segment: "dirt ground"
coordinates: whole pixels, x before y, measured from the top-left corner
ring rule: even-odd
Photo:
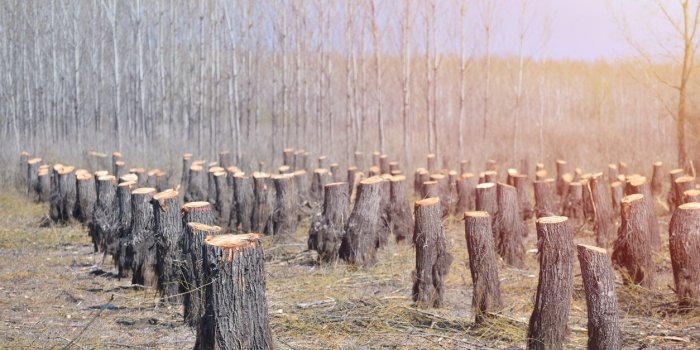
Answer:
[[[315,255],[305,251],[308,222],[302,222],[296,236],[285,242],[265,241],[267,281],[266,292],[272,329],[277,349],[431,349],[524,348],[528,320],[536,291],[538,269],[534,228],[530,226],[530,233],[526,241],[526,269],[511,269],[499,263],[499,274],[504,308],[483,324],[475,327],[470,309],[471,285],[462,220],[451,218],[445,221],[449,242],[449,249],[455,258],[446,282],[446,299],[444,308],[424,310],[414,308],[410,298],[414,257],[412,246],[392,244],[380,251],[378,263],[375,267],[359,269],[340,263],[332,266],[314,265]],[[23,196],[5,190],[0,198],[0,269],[0,348],[19,349],[51,349],[138,348],[187,349],[194,345],[195,333],[182,323],[181,306],[158,304],[154,291],[134,288],[129,281],[116,279],[111,261],[93,253],[86,229],[77,224],[65,226],[45,226],[47,206],[28,203]],[[664,234],[664,245],[654,257],[659,274],[653,290],[623,285],[618,274],[617,292],[624,348],[700,349],[700,313],[696,310],[678,312],[674,294],[667,240]],[[586,348],[586,308],[579,267],[575,264],[574,295],[570,311],[567,349]],[[576,229],[576,243],[593,243],[592,231],[588,227]],[[660,216],[662,232],[666,233],[669,214]]]

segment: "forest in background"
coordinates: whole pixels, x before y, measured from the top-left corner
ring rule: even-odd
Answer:
[[[450,158],[454,166],[462,158],[479,165],[492,158],[507,166],[526,158],[532,163],[562,158],[595,172],[610,162],[625,161],[636,171],[647,173],[656,159],[678,166],[678,90],[674,83],[685,70],[676,60],[631,59],[591,62],[545,60],[523,49],[526,41],[540,42],[545,51],[547,36],[535,37],[526,27],[536,14],[536,4],[520,1],[520,49],[517,55],[504,56],[493,54],[493,37],[499,31],[498,11],[511,3],[484,1],[321,1],[313,0],[251,1],[247,0],[153,1],[132,0],[36,1],[3,1],[0,17],[0,127],[3,143],[0,152],[3,164],[14,164],[21,150],[78,166],[84,165],[86,149],[108,153],[117,149],[140,166],[177,170],[183,151],[212,160],[219,151],[230,150],[245,171],[261,160],[278,165],[283,147],[304,148],[314,156],[325,155],[333,162],[350,165],[354,151],[379,151],[410,168],[423,165],[427,152]],[[694,103],[698,80],[688,73],[684,128],[688,131],[688,159],[694,159],[698,113]],[[691,39],[693,55],[696,47],[693,28]]]

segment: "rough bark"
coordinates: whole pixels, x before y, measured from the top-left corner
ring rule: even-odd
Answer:
[[[624,193],[622,183],[618,181],[615,181],[610,184],[611,195],[613,215],[620,216],[620,206],[621,200],[624,196]]]
[[[674,278],[675,290],[681,306],[686,307],[695,307],[700,306],[700,229],[700,204],[696,203],[681,204],[673,214],[669,227],[669,247]]]
[[[253,173],[254,201],[252,213],[252,231],[270,235],[274,235],[274,227],[272,221],[272,216],[274,208],[274,188],[269,174],[260,172]]]
[[[460,216],[464,215],[465,212],[475,209],[475,198],[476,184],[475,177],[470,173],[463,173],[455,181],[457,196],[457,202],[455,206],[455,215]]]
[[[233,180],[236,212],[237,220],[237,225],[236,229],[240,232],[250,232],[252,229],[252,214],[255,203],[255,199],[253,187],[253,179],[242,173],[239,173],[234,176]]]
[[[228,151],[223,151],[219,153],[219,166],[225,169],[233,165],[232,154]]]
[[[622,341],[619,327],[618,312],[615,288],[615,279],[606,250],[598,247],[579,244],[577,248],[578,255],[586,298],[588,321],[588,341],[587,345],[589,349],[607,349],[614,350],[622,348]]]
[[[272,216],[273,226],[273,231],[275,235],[283,239],[288,239],[296,234],[298,222],[297,203],[295,192],[294,181],[292,174],[272,176],[275,190],[274,212]]]
[[[548,174],[546,170],[542,169],[535,172],[535,181],[541,181],[547,179]]]
[[[406,177],[402,175],[394,176],[390,179],[390,200],[389,202],[391,207],[390,214],[390,220],[392,227],[392,231],[397,242],[402,242],[409,238],[413,237],[413,219],[412,215],[406,187]]]
[[[614,243],[612,258],[613,263],[615,267],[621,270],[625,284],[629,283],[638,284],[648,288],[653,287],[655,274],[653,262],[651,258],[650,231],[646,205],[642,194],[633,194],[623,198],[621,204],[621,222],[617,238]]]
[[[188,182],[186,189],[187,191],[184,198],[185,202],[202,201],[207,201],[207,192],[205,188],[206,178],[202,166],[195,164],[189,167],[189,174],[187,178]]]
[[[507,265],[518,267],[523,267],[524,263],[525,249],[523,243],[523,237],[527,236],[527,228],[526,223],[520,218],[517,197],[517,192],[515,188],[506,184],[500,183],[497,186],[497,194],[498,210],[494,219],[494,242],[498,253],[504,260]]]
[[[138,179],[136,184],[140,187],[148,187],[147,185],[148,179],[147,174],[144,168],[130,168],[128,172],[136,175]]]
[[[401,173],[401,171],[399,163],[395,161],[391,161],[393,162],[389,162],[389,167],[391,176],[392,175],[400,175]]]
[[[557,205],[555,180],[550,178],[549,179],[537,180],[533,183],[535,199],[535,214],[537,218],[549,216],[557,216]]]
[[[390,190],[391,192],[390,180],[392,176],[384,173],[381,177],[384,180],[380,183],[381,191],[381,198],[380,203],[379,220],[377,230],[377,248],[381,248],[387,244],[391,231],[392,225],[390,219],[391,219],[391,215]]]
[[[661,243],[658,218],[655,214],[655,205],[654,197],[651,192],[651,188],[644,177],[637,177],[627,182],[626,191],[629,195],[634,194],[639,194],[643,195],[646,208],[647,217],[650,236],[650,243],[652,247],[652,251],[656,250],[660,247]]]
[[[365,168],[365,164],[364,155],[362,152],[356,151],[354,154],[354,165],[359,171],[363,171]]]
[[[19,159],[19,166],[18,171],[15,175],[15,181],[16,185],[20,188],[26,188],[28,185],[28,162],[31,156],[27,151],[21,151]]]
[[[390,174],[390,170],[389,161],[388,155],[384,154],[381,154],[379,158],[379,163],[380,173],[381,175],[386,174]]]
[[[333,163],[329,165],[329,175],[330,177],[329,182],[340,182],[339,166],[337,163]]]
[[[602,174],[598,174],[593,176],[589,179],[589,183],[594,207],[595,219],[596,244],[601,247],[607,247],[611,243],[614,232],[613,230],[614,216],[612,206],[611,195],[607,193],[606,185],[603,180]]]
[[[440,199],[440,205],[442,209],[442,216],[445,217],[449,215],[450,211],[449,203],[450,199],[450,189],[448,177],[442,174],[432,174],[430,177],[431,180],[437,182],[437,187],[438,195]]]
[[[180,187],[180,191],[187,195],[189,192],[188,186],[190,181],[189,178],[190,173],[190,169],[192,165],[192,154],[188,153],[184,153],[183,156],[182,170],[181,174]],[[189,200],[184,200],[187,201]]]
[[[128,252],[131,248],[129,247],[131,239],[132,215],[131,193],[136,187],[136,182],[123,182],[118,185],[117,192],[117,208],[118,212],[117,227],[117,236],[114,243],[116,246],[111,249],[113,260],[118,272],[118,277],[122,278],[126,277],[131,273],[131,269],[133,262],[129,260],[129,256]]]
[[[674,198],[674,209],[679,205],[683,204],[683,193],[687,190],[695,188],[695,178],[691,176],[679,176],[674,182],[675,195]]]
[[[477,211],[484,211],[488,212],[491,217],[495,217],[495,216],[498,211],[497,192],[496,183],[483,183],[476,186],[476,198],[475,205]]]
[[[619,174],[617,165],[615,163],[611,163],[609,164],[608,165],[608,180],[611,184],[612,183],[619,180],[618,179]]]
[[[347,168],[347,172],[346,183],[348,187],[348,194],[351,194],[353,191],[355,183],[355,179],[358,173],[358,168],[355,166],[351,166]],[[348,195],[348,200],[350,200],[350,198]]]
[[[90,230],[93,242],[99,251],[106,252],[107,245],[114,240],[118,223],[118,212],[116,192],[117,188],[116,179],[112,175],[98,176],[96,190],[96,200],[95,209],[93,213],[93,224]]]
[[[358,187],[356,200],[352,211],[345,228],[345,233],[339,251],[339,257],[350,264],[364,266],[369,266],[376,263],[376,256],[377,242],[379,238],[378,230],[380,226],[381,183],[385,181],[377,176],[361,181]]]
[[[663,162],[658,161],[653,164],[653,168],[651,184],[651,189],[653,197],[658,197],[662,193],[663,189]]]
[[[217,226],[212,226],[216,220],[210,202],[186,202],[182,207],[182,224],[183,232],[179,243],[181,251],[180,268],[181,277],[179,281],[179,290],[183,297],[183,316],[186,324],[196,329],[203,314],[204,308],[204,303],[203,248],[204,238],[208,235],[222,234],[222,229]]]
[[[513,184],[512,186],[516,188],[521,219],[526,220],[532,218],[534,212],[530,198],[529,191],[529,187],[528,176],[524,174],[518,174],[513,176]]]
[[[300,207],[307,206],[309,199],[309,183],[307,173],[305,170],[298,170],[293,173],[294,175],[295,188],[297,197],[297,203]],[[299,211],[300,216],[302,211]]]
[[[439,197],[438,181],[425,181],[422,186],[420,198],[423,199],[435,197]]]
[[[111,166],[112,164],[111,170],[113,175],[118,178],[121,175],[117,175],[118,173],[118,169],[117,162],[121,162],[124,163],[123,161],[121,152],[117,151],[116,151],[112,153],[112,159]],[[122,166],[124,165],[123,163]]]
[[[371,177],[377,177],[381,175],[381,171],[379,166],[371,166],[368,170],[368,176]]]
[[[180,213],[181,206],[177,191],[171,190],[158,193],[153,196],[153,207],[155,230],[157,264],[156,262],[157,284],[161,300],[161,302],[178,302],[182,299],[179,294],[180,262],[180,241],[182,233],[182,223]]]
[[[126,253],[131,256],[132,264],[132,283],[152,287],[157,287],[156,260],[155,222],[152,200],[157,191],[153,188],[139,188],[132,191],[131,195],[132,213],[131,242],[131,250]]]
[[[488,170],[483,172],[484,183],[497,183],[498,181],[498,173],[494,170]]]
[[[487,212],[481,211],[464,212],[465,230],[465,236],[467,244],[469,260],[469,267],[471,275],[473,288],[472,301],[472,308],[475,314],[475,323],[481,323],[486,313],[493,312],[502,305],[496,258],[496,248],[493,239],[491,218]]]
[[[80,207],[80,216],[79,220],[88,227],[91,227],[93,220],[93,214],[95,209],[96,197],[96,187],[94,177],[87,172],[76,177],[77,183],[78,206]]]
[[[319,255],[319,261],[324,262],[333,262],[337,260],[340,247],[343,239],[345,226],[348,219],[348,188],[346,183],[339,182],[328,184],[325,187],[323,210],[321,214],[312,220],[309,229],[309,236],[307,242],[308,249],[317,251]]]
[[[414,196],[418,197],[419,196],[421,195],[422,191],[423,183],[430,180],[429,179],[430,174],[426,169],[422,168],[419,168],[415,171],[414,178]]]
[[[700,190],[698,189],[689,189],[691,190],[686,190],[684,193],[684,198],[683,203],[700,202]]]
[[[118,178],[126,174],[127,174],[127,172],[126,165],[124,161],[118,161],[114,163],[114,176]]]
[[[217,173],[224,172],[225,169],[217,166],[213,166],[208,169],[207,174],[207,182],[206,180],[207,186],[207,200],[211,203],[214,208],[217,208],[217,189],[215,175]]]
[[[426,170],[431,174],[435,173],[437,170],[436,158],[435,154],[428,154],[426,158],[427,160],[426,166]]]
[[[39,201],[45,203],[50,200],[51,187],[50,174],[48,168],[40,169],[37,174],[38,198]]]
[[[26,178],[27,191],[26,193],[29,198],[36,202],[40,201],[39,200],[38,191],[38,171],[41,164],[42,160],[41,158],[34,158],[27,161]]]
[[[422,308],[441,307],[445,288],[444,279],[449,271],[453,258],[447,250],[445,233],[442,224],[440,199],[434,197],[421,200],[415,203],[415,222],[413,240],[416,257],[416,267],[413,273],[413,300],[417,306]]]
[[[214,177],[216,192],[215,210],[217,215],[217,226],[226,227],[229,225],[231,212],[231,206],[233,198],[232,187],[228,183],[228,177],[227,172],[222,171],[214,173]]]
[[[537,246],[538,250],[539,270],[538,285],[533,312],[529,321],[527,340],[527,349],[545,349],[550,350],[563,349],[567,330],[568,315],[573,289],[573,265],[574,259],[572,233],[566,217],[553,216],[540,218],[536,222],[538,241]]]
[[[282,153],[283,157],[283,165],[285,165],[291,167],[294,165],[294,160],[295,150],[291,148],[285,148]]]
[[[626,162],[620,161],[618,163],[619,174],[622,175],[626,176],[629,174],[628,170],[628,166]]]
[[[204,247],[206,298],[205,312],[199,327],[197,342],[202,349],[273,349],[273,344],[265,294],[265,280],[264,257],[260,234],[243,234],[241,235],[218,235],[206,237]]]

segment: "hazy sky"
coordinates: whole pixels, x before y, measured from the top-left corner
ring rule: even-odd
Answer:
[[[656,0],[528,0],[527,15],[530,25],[526,39],[525,50],[527,55],[535,57],[545,57],[555,59],[573,59],[590,61],[600,59],[612,59],[638,55],[625,37],[625,33],[629,33],[633,41],[641,43],[645,50],[658,51],[661,43],[674,43],[668,23],[662,19]],[[498,3],[494,32],[494,51],[498,53],[517,53],[518,43],[521,0],[507,0]],[[657,0],[668,6],[673,15],[678,14],[680,8],[677,0]],[[478,8],[474,8],[473,16],[478,16]]]

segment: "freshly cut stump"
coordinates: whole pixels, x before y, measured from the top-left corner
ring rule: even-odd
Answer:
[[[187,178],[188,182],[184,198],[185,202],[202,201],[207,201],[207,192],[205,184],[208,184],[206,175],[203,170],[202,166],[197,164],[193,164],[189,169],[189,174]]]
[[[80,217],[79,219],[85,226],[90,227],[93,221],[93,214],[95,209],[96,197],[96,187],[94,178],[90,173],[85,173],[76,176],[77,186],[78,205],[80,209]]]
[[[488,212],[491,217],[495,217],[498,210],[497,193],[496,183],[485,182],[487,183],[481,183],[476,186],[476,211],[484,211]]]
[[[457,202],[455,206],[455,215],[459,216],[463,215],[467,211],[473,210],[475,206],[475,192],[476,180],[472,173],[464,173],[455,180],[457,198]]]
[[[423,199],[435,197],[439,197],[439,193],[438,182],[434,181],[424,181],[421,190],[421,198]]]
[[[294,236],[297,229],[298,221],[297,204],[294,185],[294,176],[290,174],[272,176],[272,180],[274,184],[275,191],[274,212],[272,216],[273,226],[273,231],[275,235],[282,239],[287,239]]]
[[[622,183],[620,181],[616,181],[610,184],[610,186],[612,203],[613,215],[620,215],[620,209],[621,199],[623,198],[624,194]]]
[[[652,287],[654,282],[654,264],[651,258],[650,232],[647,209],[643,195],[639,194],[633,194],[623,198],[621,204],[621,223],[618,232],[618,236],[614,244],[612,259],[614,265],[622,270],[623,280],[627,283],[638,284],[648,288]]]
[[[533,215],[534,211],[530,200],[529,187],[528,176],[524,174],[517,174],[512,177],[513,184],[512,186],[516,188],[520,212],[520,215],[523,220],[529,220]]]
[[[231,206],[233,198],[232,187],[228,183],[228,177],[227,172],[223,171],[214,172],[214,179],[216,191],[215,210],[218,217],[217,224],[222,227],[227,227],[230,221],[231,211]]]
[[[646,181],[646,178],[641,176],[629,180],[626,186],[626,191],[629,194],[643,194],[646,207],[648,224],[650,236],[650,243],[652,246],[652,251],[656,251],[660,247],[661,243],[658,219],[655,213],[655,201],[650,186]]]
[[[469,265],[473,287],[472,308],[475,314],[475,322],[478,323],[482,322],[485,314],[494,311],[502,305],[495,250],[490,217],[488,213],[483,211],[472,211],[464,213],[465,227],[465,236],[467,244],[469,259]]]
[[[198,334],[197,342],[202,349],[273,349],[273,344],[265,294],[265,280],[264,257],[260,234],[242,234],[240,235],[212,235],[205,237],[205,264],[206,306]]]
[[[562,212],[563,216],[567,216],[570,220],[578,222],[584,218],[583,209],[583,190],[582,186],[580,182],[571,182],[569,185],[568,193],[564,201]]]
[[[683,193],[684,197],[683,203],[687,203],[696,202],[700,202],[700,190],[698,189],[689,189],[691,190],[687,190]]]
[[[323,199],[324,191],[324,187],[328,180],[330,176],[328,176],[328,170],[323,168],[318,168],[314,170],[311,184],[310,193],[310,198],[313,203],[320,203]]]
[[[527,227],[525,222],[520,218],[517,197],[517,192],[514,187],[501,183],[497,184],[498,211],[494,219],[494,241],[498,253],[504,260],[507,265],[518,267],[523,267],[524,263],[525,249],[523,243],[523,237],[527,236]]]
[[[555,350],[564,348],[569,310],[573,289],[573,266],[574,260],[573,243],[571,229],[566,217],[553,216],[538,219],[536,223],[538,239],[539,278],[533,313],[530,318],[527,339],[527,349]]]
[[[442,224],[440,198],[433,197],[415,202],[415,223],[413,240],[416,257],[416,268],[413,274],[413,300],[419,308],[441,307],[444,293],[444,277],[448,274],[453,258],[447,250],[445,233]]]
[[[537,218],[557,215],[557,204],[555,183],[554,179],[549,178],[547,179],[537,180],[533,182],[535,198],[535,214]]]
[[[335,262],[338,258],[338,253],[343,240],[345,226],[348,219],[348,192],[347,184],[342,182],[327,184],[325,187],[324,202],[322,214],[314,219],[311,223],[309,229],[309,235],[307,243],[308,249],[318,251],[320,262]]]
[[[234,196],[236,215],[237,218],[236,223],[236,229],[240,232],[248,232],[252,230],[252,216],[255,200],[253,179],[247,176],[243,173],[236,173],[233,178]]]
[[[653,197],[658,197],[662,193],[663,187],[663,162],[658,161],[653,164],[653,170],[651,184],[651,189]]]
[[[390,184],[390,198],[389,202],[390,206],[390,220],[392,227],[392,231],[397,242],[402,242],[409,238],[413,237],[413,221],[408,194],[406,187],[406,177],[402,175],[394,176],[389,180]]]
[[[38,181],[38,173],[39,167],[42,161],[42,158],[34,158],[27,161],[27,171],[26,175],[27,191],[27,196],[37,203],[39,199],[37,195]]]
[[[611,195],[607,191],[606,184],[603,180],[602,174],[598,173],[591,177],[589,181],[589,184],[593,201],[595,218],[596,244],[601,247],[606,247],[610,245],[614,232],[613,227],[614,219],[614,215],[612,207]]]
[[[380,177],[373,177],[362,181],[358,187],[358,194],[351,214],[345,228],[345,234],[339,250],[339,257],[350,264],[362,266],[370,266],[376,264],[376,253],[379,237],[380,221],[381,184],[384,180]]]
[[[257,172],[253,174],[254,195],[255,200],[253,205],[252,218],[252,231],[270,235],[274,234],[274,228],[272,220],[272,216],[274,208],[274,188],[269,174],[261,172]]]
[[[147,287],[157,287],[156,260],[156,255],[155,225],[152,201],[153,197],[156,193],[155,188],[139,188],[132,191],[131,195],[132,213],[131,244],[131,251],[126,253],[132,255],[132,284],[136,284],[143,285]]]
[[[192,154],[188,153],[183,153],[183,163],[181,177],[180,186],[180,190],[185,194],[189,193],[188,187],[189,183],[189,179],[190,169],[192,165]]]
[[[182,220],[180,214],[181,206],[178,192],[173,190],[158,193],[153,196],[153,209],[154,215],[157,259],[156,270],[158,277],[158,288],[162,302],[178,302],[182,299],[179,294],[180,262],[180,241],[182,234]]]
[[[98,247],[98,251],[105,252],[107,244],[111,241],[116,233],[118,214],[116,192],[117,188],[115,176],[108,175],[98,177],[97,186],[97,195],[95,209],[93,216],[93,225],[90,230],[94,245]]]
[[[669,170],[670,186],[669,191],[667,197],[667,201],[669,208],[671,212],[680,204],[680,198],[677,198],[678,191],[676,189],[676,184],[675,180],[684,175],[683,174],[684,170],[680,168]]]
[[[562,196],[564,193],[565,187],[565,183],[563,177],[568,171],[566,170],[568,169],[567,162],[563,160],[556,160],[556,171],[557,175],[556,182],[556,191],[557,195]]]
[[[51,183],[49,169],[45,168],[43,169],[39,169],[37,173],[37,184],[38,188],[37,191],[38,201],[44,203],[48,202],[50,199]]]
[[[131,229],[133,218],[132,214],[131,193],[136,187],[136,182],[123,182],[118,185],[117,192],[118,215],[116,240],[113,247],[108,248],[112,255],[114,263],[117,268],[119,278],[128,277],[131,272],[132,262],[129,260],[128,253],[131,237]]]
[[[700,229],[700,203],[687,203],[679,206],[673,215],[669,227],[669,246],[672,264],[675,286],[675,290],[681,305],[685,307],[695,307],[700,306]]]
[[[578,244],[577,249],[586,298],[588,319],[588,341],[587,345],[589,349],[607,349],[614,350],[622,348],[622,343],[619,326],[618,311],[615,289],[615,278],[605,249],[593,246]]]
[[[208,225],[194,221],[184,224],[182,259],[184,262],[181,269],[182,278],[180,282],[180,291],[183,295],[183,310],[184,320],[187,325],[193,328],[198,329],[201,318],[204,314],[205,306],[204,259],[204,241],[205,237],[213,235],[220,235],[222,231],[221,227]],[[193,217],[202,212],[196,208],[190,208]]]

